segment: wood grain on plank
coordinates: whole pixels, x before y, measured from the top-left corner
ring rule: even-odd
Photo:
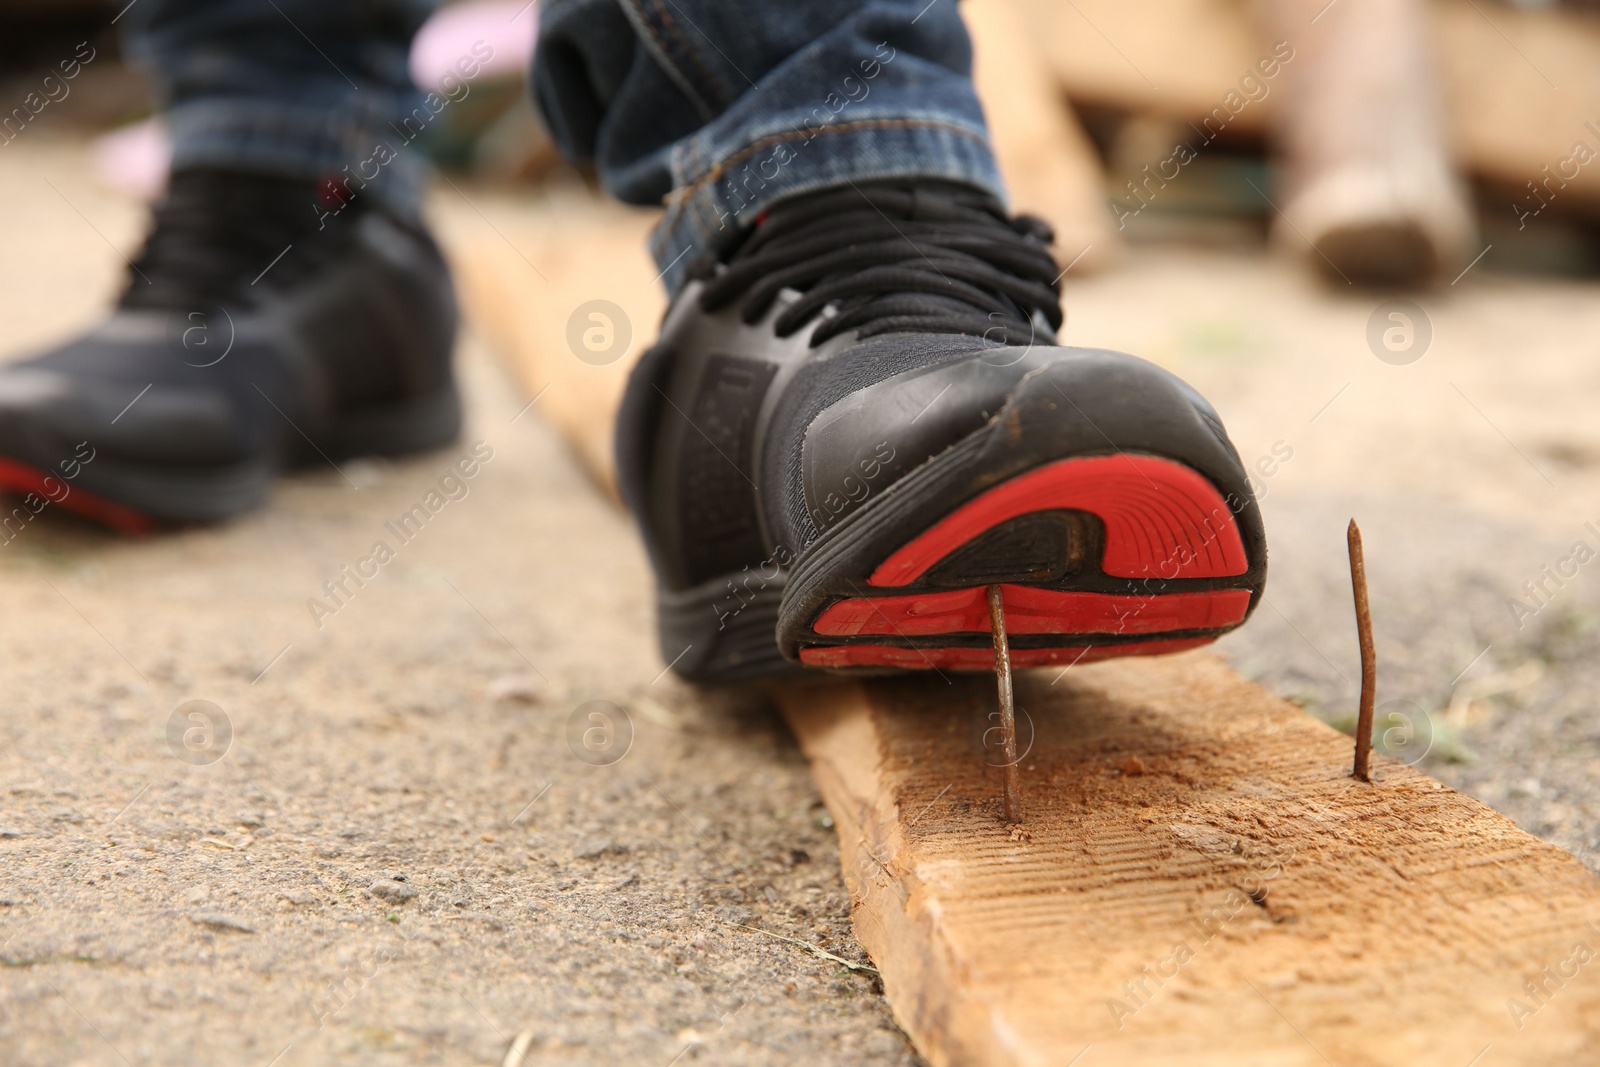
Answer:
[[[1506,818],[1414,769],[1379,757],[1372,786],[1350,779],[1350,740],[1200,654],[1109,663],[1018,678],[1024,725],[1025,835],[1015,837],[1000,817],[1000,772],[985,763],[981,734],[994,702],[992,678],[932,677],[786,690],[779,698],[838,826],[858,937],[879,968],[897,1019],[933,1064],[1454,1065],[1586,1063],[1600,1060],[1600,880],[1568,854],[1522,833]]]

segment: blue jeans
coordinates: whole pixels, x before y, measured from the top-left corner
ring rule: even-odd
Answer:
[[[198,165],[233,166],[313,179],[358,174],[379,142],[401,147],[395,157],[362,181],[403,214],[416,215],[427,166],[416,147],[407,145],[393,127],[422,104],[422,95],[411,84],[406,65],[411,38],[437,4],[431,0],[383,0],[377,4],[345,0],[142,0],[128,8],[123,20],[129,51],[148,66],[172,137],[174,168]]]
[[[768,205],[797,193],[885,178],[931,177],[960,181],[1002,196],[1001,183],[970,76],[971,42],[951,0],[544,0],[533,76],[536,98],[559,146],[569,158],[594,161],[604,188],[625,202],[666,207],[651,245],[669,292],[676,291],[691,263],[722,254]],[[432,111],[432,103],[411,86],[406,70],[407,44],[433,4],[424,0],[145,0],[129,10],[132,48],[152,66],[174,140],[174,165],[238,165],[313,178],[357,172],[400,211],[416,211],[425,167],[406,135]],[[372,165],[377,145],[387,147],[382,165]]]

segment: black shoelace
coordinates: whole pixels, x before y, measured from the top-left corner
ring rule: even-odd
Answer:
[[[153,227],[136,261],[121,301],[123,307],[162,308],[194,308],[250,300],[290,281],[336,248],[356,205],[352,205],[320,231],[313,184],[309,182],[243,172],[199,168],[175,172],[168,193],[155,209]]]
[[[784,287],[803,294],[774,321],[777,334],[786,337],[829,309],[809,341],[812,347],[852,329],[861,337],[900,332],[967,334],[1009,345],[1036,340],[1032,315],[1040,312],[1053,330],[1061,326],[1056,265],[1047,248],[1052,235],[1047,224],[1029,215],[1008,219],[996,203],[982,193],[951,186],[873,186],[827,192],[774,206],[719,273],[705,272],[701,306],[710,312],[742,298],[741,316],[749,324],[761,319]]]

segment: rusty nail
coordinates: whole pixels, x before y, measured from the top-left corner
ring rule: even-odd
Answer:
[[[1376,683],[1376,662],[1361,534],[1353,517],[1347,529],[1347,538],[1361,658],[1361,689],[1358,721],[1356,731],[1354,764],[1352,776],[1364,782],[1370,782],[1369,763]]]
[[[1004,760],[1002,768],[1004,796],[1004,818],[1012,824],[1021,822],[1020,786],[1016,737],[1016,721],[1009,646],[1005,630],[1005,620],[1001,587],[997,584],[988,587],[987,594],[995,652],[995,670],[997,678]]]

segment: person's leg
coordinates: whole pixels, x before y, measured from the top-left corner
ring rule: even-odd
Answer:
[[[386,0],[380,3],[324,0],[140,0],[124,16],[124,39],[131,54],[148,67],[173,146],[172,168],[215,167],[305,179],[364,177],[358,171],[380,143],[396,148],[392,161],[365,169],[372,192],[403,213],[416,217],[426,165],[419,152],[403,143],[403,125],[423,102],[406,67],[410,41],[438,0]]]
[[[1244,621],[1265,581],[1265,541],[1246,475],[1213,410],[1191,389],[1160,368],[1120,353],[1056,347],[1059,275],[1042,222],[1008,218],[969,71],[971,49],[953,0],[796,0],[780,5],[708,0],[556,0],[547,6],[535,74],[541,107],[567,153],[596,161],[603,184],[623,199],[666,206],[653,248],[673,298],[658,341],[634,368],[618,419],[618,479],[656,566],[661,653],[683,676],[722,682],[803,666],[836,668],[987,669],[992,665],[990,590],[1010,621],[1012,661],[1022,667],[1173,650],[1203,643]]]
[[[0,489],[56,499],[64,507],[122,527],[229,518],[265,501],[278,471],[362,454],[394,454],[442,445],[456,438],[461,417],[450,364],[457,312],[444,259],[422,225],[418,209],[424,165],[412,141],[448,101],[412,90],[407,70],[408,42],[430,5],[416,0],[143,0],[127,9],[132,50],[149,61],[174,141],[170,182],[116,308],[103,324],[47,353],[0,369]]]
[[[594,160],[605,188],[625,202],[667,206],[652,249],[674,292],[693,261],[719,256],[769,204],[807,191],[890,178],[949,179],[1001,196],[1000,179],[970,75],[971,45],[954,0],[814,0],[779,3],[735,3],[713,0],[554,0],[544,5],[534,75],[539,104],[561,149],[571,157]]]

